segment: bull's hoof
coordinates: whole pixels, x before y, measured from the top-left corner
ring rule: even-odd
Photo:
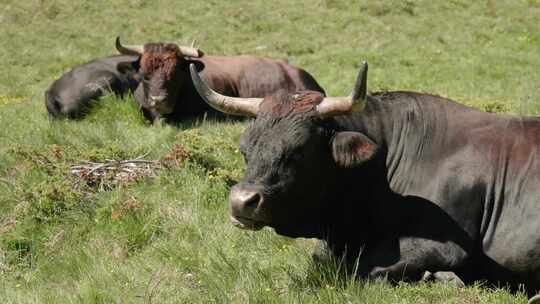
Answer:
[[[461,288],[465,287],[465,283],[453,272],[445,271],[441,271],[433,273],[429,272],[430,271],[425,271],[422,277],[421,281],[428,282],[433,281],[431,282],[435,282],[454,285],[456,287]]]
[[[536,295],[529,299],[528,304],[540,304],[540,294]]]

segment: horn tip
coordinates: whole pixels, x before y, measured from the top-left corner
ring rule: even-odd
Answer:
[[[196,72],[195,64],[194,63],[190,63],[189,67],[190,69],[190,71],[193,75],[193,73],[197,73]]]
[[[115,45],[117,50],[121,49],[121,47],[120,36],[116,36],[115,43]]]

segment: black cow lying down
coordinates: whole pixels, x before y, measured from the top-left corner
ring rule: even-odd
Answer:
[[[134,73],[129,71],[125,72],[121,72],[117,69],[117,65],[121,62],[138,59],[134,56],[120,55],[97,59],[75,67],[63,75],[58,79],[52,83],[45,93],[45,103],[50,117],[55,118],[67,117],[68,118],[79,118],[85,115],[91,104],[105,94],[111,91],[119,95],[129,92],[133,92],[136,88],[139,82],[134,78]]]
[[[385,92],[366,95],[367,62],[363,64],[352,95],[348,97],[324,97],[320,93],[305,91],[294,95],[280,92],[255,101],[223,96],[211,90],[192,68],[192,76],[197,89],[214,108],[227,112],[255,116],[256,120],[242,135],[240,144],[247,166],[244,177],[230,192],[231,223],[241,228],[257,230],[265,226],[273,227],[278,234],[294,237],[315,237],[326,241],[333,254],[345,257],[352,264],[357,260],[358,274],[364,278],[387,277],[392,280],[418,281],[425,272],[452,271],[466,282],[480,280],[516,287],[522,284],[530,293],[540,289],[540,118],[500,115],[478,111],[438,96],[409,92]]]

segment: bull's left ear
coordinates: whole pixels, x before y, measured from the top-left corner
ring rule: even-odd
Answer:
[[[122,74],[132,75],[131,76],[135,81],[139,82],[142,80],[142,76],[139,72],[140,66],[140,59],[134,61],[123,62],[119,62],[116,67],[118,71]]]
[[[374,142],[361,133],[347,131],[349,132],[340,132],[336,133],[332,140],[332,156],[337,165],[343,168],[350,168],[358,166],[372,159],[376,152],[378,147]]]

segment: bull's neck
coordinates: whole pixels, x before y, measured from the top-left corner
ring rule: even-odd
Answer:
[[[382,177],[389,188],[396,192],[404,192],[410,186],[417,161],[427,154],[433,154],[432,148],[437,146],[437,142],[443,140],[443,136],[435,137],[434,134],[444,134],[447,124],[445,105],[442,98],[424,94],[405,92],[390,92],[382,94],[377,94],[368,98],[364,112],[336,119],[339,128],[345,131],[356,131],[364,134],[376,142],[379,146],[381,164],[386,174]]]
[[[410,189],[410,182],[414,183],[414,177],[411,173],[416,163],[414,159],[419,159],[434,142],[433,133],[446,119],[444,112],[422,104],[422,95],[411,93],[391,96],[379,96],[369,97],[363,112],[351,115],[335,117],[336,131],[353,131],[362,133],[374,141],[379,147],[378,154],[375,159],[358,170],[346,170],[339,172],[336,185],[333,193],[343,193],[342,197],[329,199],[332,203],[333,220],[329,221],[329,231],[336,230],[340,233],[365,231],[365,237],[351,236],[354,240],[362,239],[367,242],[387,228],[392,224],[387,212],[388,208],[387,204],[392,204],[397,193],[403,193]],[[381,212],[386,213],[384,221],[389,223],[383,224],[379,216]],[[362,189],[359,191],[350,191],[350,189]],[[438,121],[436,125],[432,125],[432,121]],[[343,204],[335,204],[338,200]],[[360,214],[363,219],[357,219]]]

